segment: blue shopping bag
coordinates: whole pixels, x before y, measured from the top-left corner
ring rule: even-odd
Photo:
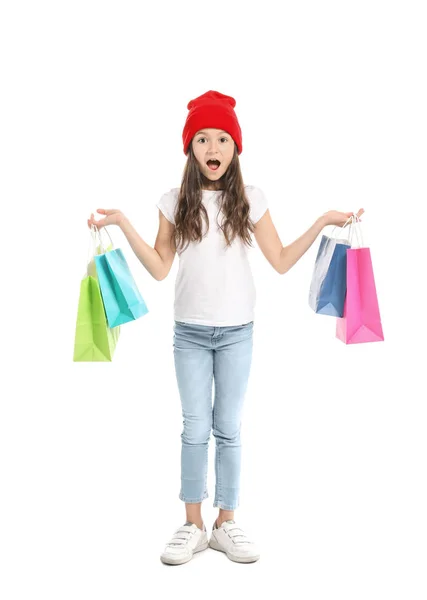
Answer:
[[[326,315],[337,317],[343,317],[344,304],[346,293],[347,251],[351,246],[351,242],[346,239],[340,239],[323,235],[320,244],[316,259],[311,282],[309,294],[309,305],[316,313]]]
[[[132,321],[148,313],[148,309],[144,300],[137,287],[122,251],[120,248],[115,249],[111,241],[112,249],[94,257],[95,261],[97,274],[103,302],[108,324],[110,328],[116,327],[130,321]]]

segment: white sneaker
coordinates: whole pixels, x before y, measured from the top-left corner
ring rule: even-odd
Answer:
[[[206,528],[203,524],[203,531],[194,524],[188,522],[176,530],[173,537],[167,544],[164,551],[161,555],[160,558],[163,563],[175,565],[186,563],[192,559],[194,553],[199,552],[208,548],[208,542]]]
[[[223,522],[219,528],[215,528],[215,523],[214,523],[210,540],[208,545],[213,549],[225,552],[229,559],[236,562],[247,563],[257,561],[260,557],[259,551],[253,542],[251,542],[241,528],[236,525],[234,520],[228,520]]]

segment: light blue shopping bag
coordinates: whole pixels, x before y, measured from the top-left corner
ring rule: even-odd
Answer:
[[[137,319],[148,313],[148,309],[144,300],[137,287],[122,251],[120,248],[115,249],[111,240],[111,245],[112,249],[94,257],[95,261],[97,274],[103,302],[108,324],[111,328]]]
[[[323,234],[320,244],[316,259],[311,282],[309,294],[309,305],[316,313],[326,315],[337,317],[343,317],[344,303],[346,295],[347,251],[351,246],[351,225],[350,230],[349,239],[335,238],[332,233],[330,237]]]

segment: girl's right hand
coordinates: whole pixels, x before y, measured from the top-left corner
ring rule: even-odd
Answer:
[[[106,216],[98,221],[95,221],[93,212],[90,217],[87,221],[89,229],[93,225],[100,229],[105,226],[112,225],[120,225],[121,221],[126,217],[120,210],[114,209],[97,209],[97,213],[98,213]]]

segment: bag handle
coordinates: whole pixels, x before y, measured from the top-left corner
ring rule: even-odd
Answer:
[[[95,254],[96,247],[97,241],[97,230],[92,223],[90,229],[90,234],[91,238],[89,244],[86,263],[88,265],[92,259]]]
[[[103,243],[100,231],[94,224],[91,224],[90,230],[91,240],[89,246],[86,264],[89,264],[95,255],[97,245],[101,246],[100,247],[101,253],[106,253],[107,251]],[[107,230],[105,230],[110,240],[113,249],[114,249],[114,245],[112,240]]]
[[[364,246],[363,239],[360,222],[361,222],[360,218],[355,214],[351,216],[352,222],[351,237],[349,241],[350,241],[351,247],[353,247],[353,232],[356,232],[356,236],[358,245],[358,249]]]
[[[339,228],[342,232],[344,229],[350,221],[350,224],[348,238],[347,238],[349,243],[351,243],[350,238],[350,237],[352,234],[353,220],[353,216],[350,216],[341,228]],[[334,237],[334,233],[337,228],[338,230],[338,226],[334,226],[332,230],[330,235],[331,239]]]
[[[347,225],[350,221],[349,233],[347,239],[351,246],[353,246],[353,237],[354,231],[356,234],[357,242],[359,248],[364,246],[360,223],[360,219],[355,213],[349,217],[345,223],[340,229],[342,231]],[[334,226],[331,232],[331,238],[334,238],[334,233],[338,226]]]
[[[338,238],[334,238],[334,233],[338,226],[334,226],[331,232],[330,237],[327,237],[327,240],[324,246],[323,253],[323,255],[326,255],[328,249],[331,243],[337,240]],[[341,228],[338,228],[342,231],[347,225],[350,221],[350,225],[348,237],[346,241],[347,241],[351,248],[352,229],[353,225],[353,220],[352,216],[347,219],[347,220]]]
[[[92,225],[95,229],[96,230],[99,237],[101,249],[102,249],[104,253],[107,251],[106,248],[104,248],[102,241],[101,231],[97,226],[92,224]],[[113,250],[114,248],[114,244],[108,231],[106,227],[104,227],[104,229],[107,234],[111,244],[112,248]]]

